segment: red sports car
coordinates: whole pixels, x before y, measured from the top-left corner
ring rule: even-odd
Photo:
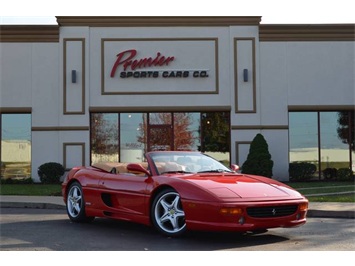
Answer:
[[[73,168],[68,174],[62,185],[62,192],[69,219],[75,222],[90,222],[96,217],[104,217],[135,222],[153,226],[162,233],[168,236],[178,236],[189,230],[251,232],[265,231],[269,228],[286,227],[294,227],[302,225],[306,222],[306,215],[308,207],[308,200],[298,192],[282,183],[266,177],[236,173],[234,166],[230,169],[211,157],[198,152],[169,151],[148,152],[145,157],[146,161],[138,163],[107,163],[95,164],[89,167],[81,167]]]

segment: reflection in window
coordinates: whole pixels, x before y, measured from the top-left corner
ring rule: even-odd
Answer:
[[[149,121],[143,120],[143,122],[140,126],[140,134],[139,141],[149,150],[196,150],[200,145],[199,129],[200,127],[200,113],[193,113],[177,112],[175,113],[149,113]],[[147,141],[149,135],[149,143]]]
[[[352,139],[351,140],[351,154],[352,164],[351,169],[352,167],[353,174],[355,174],[355,113],[353,110],[351,113],[350,125],[351,131],[350,129]]]
[[[230,129],[229,112],[194,113],[180,112],[163,112],[159,113],[91,113],[91,162],[131,162],[144,160],[143,155],[146,152],[152,150],[199,150],[208,153],[215,158],[229,165],[230,155],[229,156]],[[207,145],[203,146],[202,141],[203,136]],[[202,126],[203,122],[207,124],[207,127]]]
[[[289,114],[289,129],[290,163],[298,163],[300,162],[313,164],[317,167],[317,172],[313,175],[318,176],[319,167],[318,164],[319,151],[318,146],[318,133],[317,112],[293,112]]]
[[[120,113],[120,148],[121,146],[120,155],[120,162],[142,162],[144,153],[146,150],[146,131],[143,129],[145,124],[146,118],[146,114],[140,113]]]
[[[156,150],[174,150],[173,133],[173,126],[172,122],[173,118],[172,113],[161,112],[163,113],[149,113],[149,117],[147,125],[147,134],[148,144],[147,146],[149,151]]]
[[[297,162],[307,162],[317,165],[317,170],[316,174],[319,179],[336,179],[338,169],[349,169],[351,160],[354,162],[354,112],[344,111],[337,112],[289,112],[289,127],[290,163]],[[355,168],[354,163],[352,167],[354,172]]]
[[[97,113],[91,115],[91,159],[92,163],[103,162],[119,162],[119,148],[118,139],[119,135],[118,128],[118,114],[110,113]]]
[[[171,125],[172,123],[172,114],[170,113],[149,113],[149,124],[152,125]]]
[[[353,111],[339,111],[341,112],[337,112],[337,134],[342,143],[348,146],[350,146],[350,163],[352,160],[352,165],[351,163],[350,168],[355,174],[355,112]]]
[[[349,167],[349,146],[348,141],[349,133],[342,136],[339,136],[338,133],[343,132],[341,126],[338,122],[338,112],[320,112],[320,123],[321,155],[321,169],[322,173],[325,169],[333,168],[337,169]],[[348,132],[348,118],[347,116],[348,112],[346,112],[346,117],[344,122],[346,126],[345,132]],[[342,142],[342,137],[344,139]],[[339,119],[342,120],[343,118]]]
[[[206,113],[202,113],[201,118],[202,136],[203,140],[202,151],[219,152],[229,152],[230,149],[229,144],[230,133],[229,122],[229,113],[225,112],[210,112]]]
[[[207,112],[205,113],[201,113],[201,134],[202,140],[201,151],[209,155],[222,162],[228,167],[230,163],[230,154],[229,156],[230,148],[230,112]]]
[[[16,179],[29,178],[31,175],[31,114],[1,114],[1,119],[1,179]]]
[[[158,126],[160,127],[153,126],[155,127],[151,126],[147,128],[149,128],[149,135],[148,133],[149,142],[148,149],[151,151],[158,151],[158,150],[162,151],[166,151],[173,150],[173,142],[172,131],[171,126]]]
[[[174,144],[175,150],[196,151],[201,144],[200,143],[199,131],[200,125],[200,113],[174,113]]]

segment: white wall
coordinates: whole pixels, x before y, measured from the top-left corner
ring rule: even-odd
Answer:
[[[354,83],[355,73],[355,51],[353,42],[319,42],[297,43],[287,43],[286,49],[287,53],[286,58],[287,65],[286,65],[288,80],[288,98],[289,105],[354,105],[355,101],[355,87]]]
[[[62,94],[59,88],[59,47],[58,43],[0,43],[0,76],[0,107],[4,108],[9,107],[13,108],[32,107],[31,127],[45,127],[58,126],[60,107],[59,100]],[[32,170],[32,178],[38,181],[37,168],[43,163],[52,161],[61,163],[60,151],[61,147],[58,142],[58,132],[32,132],[31,148]]]
[[[32,79],[33,81],[32,72],[33,58],[32,56],[33,44],[25,43],[0,43],[0,107],[30,107],[32,104]]]
[[[260,105],[261,125],[284,125],[288,126],[288,106],[309,106],[313,107],[320,106],[339,106],[343,105],[354,106],[355,102],[354,71],[355,64],[354,57],[354,42],[260,42],[260,96],[261,100]],[[274,176],[280,176],[282,179],[288,176],[288,131],[264,130],[264,136],[268,142],[270,151],[274,160]]]
[[[262,99],[262,112],[266,121],[286,121],[287,107],[290,105],[308,105],[312,106],[327,105],[354,105],[355,101],[355,87],[354,83],[355,53],[353,42],[322,42],[260,42],[260,80]],[[275,111],[269,112],[270,109]]]
[[[179,106],[228,106],[231,104],[230,97],[230,73],[229,64],[230,60],[229,49],[229,32],[227,27],[209,28],[178,27],[172,28],[93,28],[90,32],[90,106],[95,106],[148,107],[165,105],[170,107]],[[218,78],[219,84],[219,94],[178,94],[146,95],[133,93],[129,95],[101,95],[101,38],[118,38],[129,39],[137,38],[141,39],[145,38],[152,39],[157,39],[153,47],[148,40],[146,43],[148,50],[154,50],[158,52],[165,53],[160,49],[164,48],[164,38],[172,40],[172,48],[175,52],[176,59],[172,68],[180,68],[184,69],[184,61],[188,62],[194,55],[188,49],[181,50],[179,42],[173,43],[173,39],[178,39],[189,38],[193,39],[200,38],[218,38],[218,60],[219,74]],[[201,79],[194,79],[195,84],[190,85],[189,91],[194,91],[194,87],[198,87]],[[206,50],[206,57],[215,57],[214,50]],[[180,83],[181,87],[186,86],[183,80],[171,80],[172,84]],[[162,81],[161,77],[154,80],[148,80],[145,82],[155,82],[158,87]],[[118,87],[118,91],[127,89]],[[167,84],[166,92],[170,89]],[[158,44],[161,39],[161,46]],[[203,63],[200,68],[204,68]],[[208,90],[212,88],[205,88]],[[132,46],[132,49],[136,48]]]
[[[354,72],[354,42],[259,42],[257,26],[237,26],[235,27],[207,27],[116,28],[60,27],[60,43],[0,43],[0,107],[32,107],[32,127],[89,127],[89,107],[169,107],[226,106],[231,108],[231,126],[277,127],[274,129],[261,129],[233,130],[231,138],[232,164],[236,161],[235,143],[252,141],[257,133],[262,133],[267,141],[274,163],[274,177],[283,180],[288,178],[288,106],[328,106],[355,105]],[[101,38],[146,38],[151,39],[218,38],[218,82],[219,94],[161,94],[101,95]],[[234,38],[255,38],[256,72],[256,113],[243,114],[235,113]],[[80,144],[84,143],[86,165],[89,161],[89,131],[47,131],[32,131],[32,176],[37,177],[37,166],[49,161],[63,163],[63,144],[75,143],[69,150],[79,156],[81,149]],[[84,114],[63,114],[63,68],[64,62],[63,42],[69,39],[74,41],[67,48],[67,70],[81,67],[80,49],[80,40],[84,40],[85,47],[84,64],[85,80],[79,80],[78,84],[67,84],[70,95],[80,95],[68,99],[67,103],[74,109],[81,106],[81,101],[85,101]],[[184,61],[194,57],[187,51],[178,51],[181,47],[177,44],[173,48]],[[247,145],[242,145],[239,155],[239,164],[243,163],[247,155]],[[240,70],[245,65],[250,66],[250,58],[239,57]],[[73,92],[84,83],[84,94],[81,100],[81,92]],[[251,48],[247,45],[238,47],[250,55]],[[159,46],[149,48],[159,51]],[[66,154],[67,159],[73,159],[70,154]],[[199,86],[198,80],[191,87]],[[212,53],[205,56],[216,56]],[[181,61],[178,66],[183,67]]]

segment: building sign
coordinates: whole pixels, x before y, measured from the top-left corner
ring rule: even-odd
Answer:
[[[173,56],[164,57],[159,51],[153,59],[152,57],[146,58],[136,59],[137,51],[133,49],[131,50],[124,51],[117,54],[117,58],[112,68],[110,76],[112,78],[114,78],[117,69],[122,65],[123,71],[120,72],[120,78],[156,78],[160,77],[167,78],[174,78],[203,77],[205,78],[209,76],[206,70],[195,70],[191,71],[187,70],[170,71],[164,70],[158,71],[149,69],[149,70],[140,71],[140,69],[152,68],[158,66],[168,66],[176,58]]]
[[[142,68],[152,67],[157,66],[164,66],[164,65],[168,66],[170,62],[174,60],[174,56],[167,57],[163,56],[158,52],[154,59],[152,57],[146,58],[136,59],[137,50],[130,50],[124,51],[117,54],[117,58],[112,68],[110,76],[113,78],[118,67],[122,64],[123,70],[122,74],[119,76],[124,77],[130,77],[125,73],[131,73]],[[138,75],[136,77],[149,77],[152,75]],[[148,71],[149,73],[153,71]]]
[[[142,39],[137,40],[115,39],[102,39],[102,94],[209,94],[218,93],[218,69],[217,65],[218,57],[216,39],[179,39],[175,40],[167,39],[148,40]]]

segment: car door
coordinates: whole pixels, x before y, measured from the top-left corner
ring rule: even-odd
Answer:
[[[108,173],[101,178],[99,182],[99,187],[101,191],[101,197],[104,203],[108,208],[106,209],[114,215],[122,218],[125,217],[137,215],[143,215],[147,214],[147,203],[149,202],[148,198],[149,196],[147,191],[148,177],[146,176],[141,176],[133,174],[112,174]]]

